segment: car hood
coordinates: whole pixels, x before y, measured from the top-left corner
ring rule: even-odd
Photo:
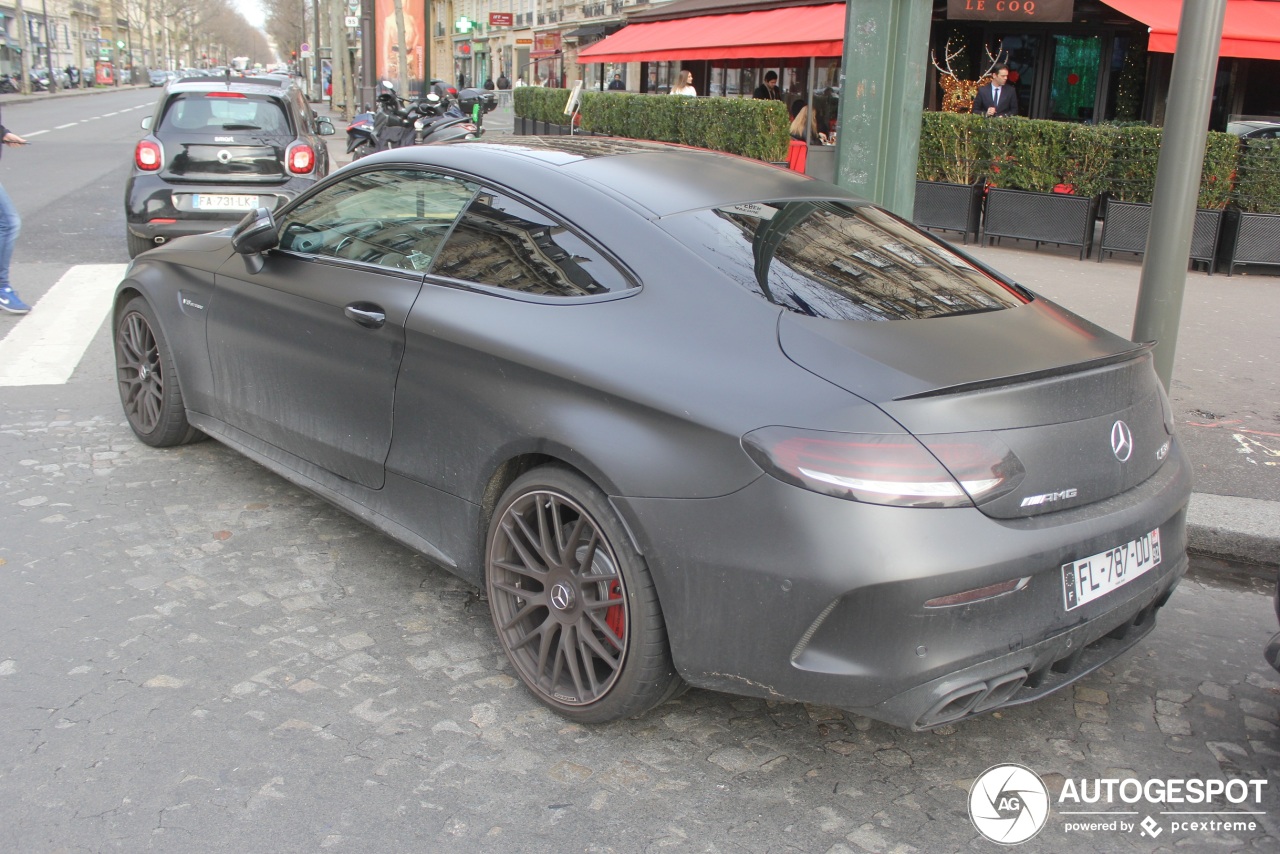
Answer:
[[[1171,453],[1172,418],[1146,346],[1127,341],[1046,300],[1038,299],[1019,307],[980,314],[902,321],[839,321],[784,313],[779,322],[779,344],[789,359],[805,369],[873,403],[909,431],[919,436],[971,433],[994,433],[1018,458],[1026,472],[1017,489],[980,506],[989,516],[1016,518],[1104,500],[1136,486],[1156,472]],[[1130,438],[1132,444],[1113,451],[1113,432]]]

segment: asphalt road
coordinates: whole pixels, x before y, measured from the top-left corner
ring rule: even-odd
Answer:
[[[599,727],[572,725],[541,708],[521,689],[497,647],[483,595],[394,543],[212,441],[160,452],[133,439],[116,400],[106,324],[89,324],[85,354],[66,383],[0,389],[0,832],[0,851],[136,852],[605,851],[787,852],[998,851],[968,819],[969,786],[991,765],[1020,762],[1042,776],[1053,803],[1045,827],[1024,851],[1280,851],[1280,677],[1260,657],[1277,624],[1266,582],[1198,562],[1147,639],[1109,666],[1045,700],[926,734],[909,733],[829,708],[769,702],[695,690],[640,719]],[[5,152],[0,175],[25,217],[14,280],[30,301],[85,263],[124,262],[122,189],[141,111],[117,111],[151,102],[150,93],[127,92],[77,99],[103,117],[37,136],[32,148]],[[1074,804],[1061,797],[1087,779],[1263,781],[1260,798],[1198,806],[1178,800]],[[67,122],[35,104],[4,108],[4,121],[21,134]],[[1074,830],[1080,810],[1101,810],[1132,828]],[[1244,830],[1178,828],[1191,820],[1252,825]],[[0,337],[28,321],[0,315]]]

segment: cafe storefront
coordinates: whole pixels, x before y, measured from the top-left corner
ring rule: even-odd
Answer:
[[[965,79],[979,79],[997,59],[1009,65],[1022,116],[1075,122],[1138,121],[1162,124],[1181,4],[1178,0],[934,0],[930,50],[939,65]],[[833,122],[838,109],[846,4],[818,0],[675,0],[628,15],[626,27],[581,51],[577,59],[591,75],[590,63],[639,63],[640,91],[665,94],[678,70],[691,70],[700,95],[749,98],[768,70],[776,71],[787,102],[814,97],[815,109]],[[1280,0],[1228,0],[1210,125],[1223,130],[1230,114],[1280,115]],[[941,71],[928,64],[924,107],[939,110],[942,100]]]

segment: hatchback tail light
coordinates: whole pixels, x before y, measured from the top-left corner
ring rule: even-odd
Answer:
[[[156,171],[160,169],[163,162],[162,149],[158,143],[150,140],[140,140],[135,149],[135,163],[139,169],[146,171]]]
[[[1003,443],[989,434],[925,437],[928,446],[909,434],[858,434],[812,431],[770,426],[747,434],[743,439],[744,449],[765,471],[783,481],[816,492],[870,504],[919,507],[963,507],[987,501],[1014,489],[1025,473],[1019,461]]]
[[[287,155],[287,167],[291,173],[300,175],[311,173],[315,167],[315,153],[311,146],[300,142],[289,149]]]

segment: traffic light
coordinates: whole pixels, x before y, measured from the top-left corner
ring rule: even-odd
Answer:
[[[297,53],[296,49],[291,51],[291,56],[292,60],[296,61],[297,57]]]

